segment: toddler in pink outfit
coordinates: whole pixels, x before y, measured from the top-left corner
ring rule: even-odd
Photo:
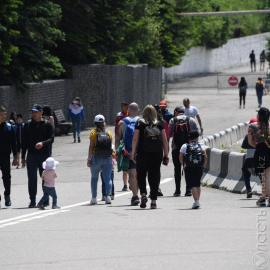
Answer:
[[[45,170],[43,172],[41,177],[44,182],[43,190],[44,194],[40,201],[39,200],[38,207],[42,210],[46,209],[43,205],[45,201],[49,199],[49,195],[53,198],[53,202],[52,209],[58,209],[61,207],[57,206],[57,196],[55,188],[55,178],[57,178],[57,176],[55,172],[55,168],[58,167],[59,163],[60,162],[56,161],[51,157],[50,157],[46,159],[46,160],[42,165]]]

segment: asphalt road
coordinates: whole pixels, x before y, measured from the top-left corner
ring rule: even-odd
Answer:
[[[268,208],[260,208],[256,206],[257,195],[248,200],[244,194],[234,194],[206,187],[202,187],[201,209],[191,210],[193,201],[191,197],[173,197],[174,190],[173,167],[171,159],[168,167],[162,166],[162,190],[165,195],[157,200],[157,210],[150,210],[148,204],[146,209],[130,206],[131,192],[122,192],[122,174],[115,171],[115,183],[116,197],[111,206],[99,201],[97,206],[88,205],[91,199],[90,180],[90,171],[86,164],[90,130],[82,132],[82,144],[74,143],[71,135],[56,138],[53,147],[53,157],[60,162],[57,172],[56,188],[58,196],[58,203],[62,208],[58,210],[50,210],[28,209],[27,173],[26,169],[12,169],[12,206],[8,210],[4,205],[0,212],[0,269],[73,269],[184,269],[195,270],[216,269],[220,270],[235,269],[264,269],[270,256],[269,250],[270,246],[269,237],[270,213]],[[255,94],[248,93],[246,110],[239,110],[237,93],[225,92],[221,94],[216,91],[200,91],[192,92],[175,90],[168,93],[167,97],[171,101],[169,109],[179,105],[184,97],[190,97],[191,103],[199,109],[205,130],[205,137],[240,122],[244,122],[255,116],[256,100]],[[42,197],[40,180],[37,199]],[[269,96],[265,96],[264,103],[269,103]],[[182,194],[186,182],[182,180]],[[101,199],[100,182],[98,195]],[[0,189],[3,195],[2,185]]]

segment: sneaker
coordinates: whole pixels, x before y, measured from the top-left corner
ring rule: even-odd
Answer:
[[[30,202],[28,207],[31,208],[35,208],[36,206],[36,202],[34,201],[32,201]]]
[[[190,190],[186,190],[185,196],[192,196],[192,194]]]
[[[157,207],[157,206],[156,202],[151,202],[150,207],[150,209],[156,209]]]
[[[20,169],[20,165],[18,165],[17,164],[16,169]]]
[[[41,210],[45,210],[45,207],[43,205],[39,204],[36,206]]]
[[[131,200],[131,205],[134,206],[138,205],[140,202],[139,197],[137,196],[133,196]]]
[[[111,196],[111,200],[114,200],[114,196]]]
[[[10,196],[5,196],[5,206],[9,207],[10,205],[11,207],[11,203]]]
[[[106,201],[106,196],[102,196],[101,201]]]
[[[146,195],[142,195],[141,197],[141,201],[140,208],[145,208],[146,206],[146,204],[148,200]]]
[[[176,192],[172,195],[175,197],[179,197],[181,195],[181,191],[174,191]]]
[[[163,196],[163,194],[160,188],[158,190],[157,196]]]
[[[128,189],[127,185],[124,185],[123,189],[122,187],[122,191],[128,191]]]
[[[74,139],[74,143],[76,143],[76,139]]]
[[[92,198],[90,202],[91,205],[96,205],[97,203],[97,199],[96,198]]]
[[[54,205],[53,204],[52,209],[60,209],[60,207],[56,205]]]
[[[44,202],[43,205],[44,207],[48,207],[50,204],[49,205],[49,200],[48,200]]]
[[[197,201],[195,202],[194,203],[192,207],[192,209],[198,209],[200,207],[200,203]]]
[[[247,198],[252,198],[253,193],[251,192],[253,191],[249,191],[247,194]]]
[[[108,197],[107,195],[105,204],[111,204],[111,199],[109,195]]]
[[[80,137],[78,137],[78,143],[82,142],[81,141]]]
[[[266,204],[266,200],[264,198],[260,198],[256,203],[256,205],[261,206],[265,206]]]

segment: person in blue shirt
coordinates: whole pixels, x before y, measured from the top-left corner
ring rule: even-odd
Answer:
[[[85,116],[83,107],[81,103],[81,99],[78,97],[76,97],[74,101],[70,104],[68,112],[68,121],[72,120],[73,130],[74,143],[76,143],[76,131],[77,133],[78,139],[78,143],[82,142],[81,141],[80,137],[81,129],[81,121],[85,121]]]
[[[160,110],[161,108],[162,115],[164,120],[169,124],[170,119],[173,118],[173,114],[166,108],[167,106],[167,105],[165,101],[161,101],[159,104]]]

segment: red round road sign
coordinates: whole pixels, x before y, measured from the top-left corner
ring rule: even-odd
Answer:
[[[232,86],[236,86],[238,83],[238,78],[233,76],[229,78],[228,83]]]

